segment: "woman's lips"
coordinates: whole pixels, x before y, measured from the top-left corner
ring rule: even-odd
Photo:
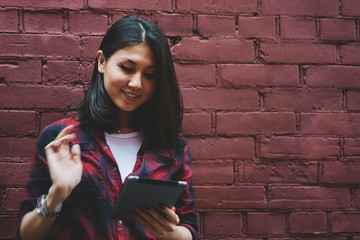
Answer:
[[[140,96],[129,92],[127,92],[123,90],[121,90],[124,94],[124,95],[126,98],[127,99],[131,101],[134,101]]]

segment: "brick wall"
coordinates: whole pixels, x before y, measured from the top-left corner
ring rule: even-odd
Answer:
[[[11,239],[20,201],[24,197],[31,151],[40,131],[45,125],[70,114],[82,96],[91,75],[94,57],[102,36],[113,22],[127,14],[134,14],[159,23],[168,36],[184,98],[185,109],[184,132],[190,142],[194,165],[194,182],[196,190],[196,204],[200,219],[200,239],[235,239],[272,240],[313,239],[360,240],[360,0],[164,0],[144,1],[66,0],[60,1],[36,0],[0,0],[0,225],[0,239]]]

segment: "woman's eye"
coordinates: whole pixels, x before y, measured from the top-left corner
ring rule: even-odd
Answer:
[[[125,66],[126,65],[121,64],[120,67],[122,69],[127,72],[131,72],[132,70],[132,69]]]
[[[144,73],[144,76],[148,78],[152,78],[150,79],[156,78],[156,73]]]

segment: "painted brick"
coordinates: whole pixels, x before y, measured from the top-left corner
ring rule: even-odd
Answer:
[[[212,184],[218,184],[222,185],[227,184],[233,184],[233,165],[232,161],[200,161],[202,162],[194,161],[193,164],[194,173],[193,176],[193,181],[195,185]]]
[[[8,211],[19,211],[20,209],[20,204],[23,198],[24,199],[26,196],[26,189],[24,188],[7,188],[6,190],[5,188],[6,199],[6,203],[5,210]]]
[[[289,224],[290,232],[293,234],[325,234],[326,232],[326,213],[322,212],[294,212],[289,214]]]
[[[199,15],[197,19],[198,23],[198,30],[201,35],[208,36],[214,36],[231,37],[235,37],[235,18],[232,16],[226,16],[206,15]]]
[[[274,209],[278,209],[280,208],[284,209],[303,208],[321,209],[334,208],[346,208],[350,207],[350,194],[349,189],[343,188],[317,187],[318,186],[311,187],[301,186],[275,186],[269,188],[270,203],[270,207]]]
[[[330,217],[331,225],[332,232],[337,233],[356,232],[360,232],[360,214],[358,213],[332,213]]]
[[[360,87],[360,67],[356,66],[317,66],[315,67],[311,67],[306,70],[306,85],[309,87],[342,87],[340,88],[349,87]]]
[[[288,162],[275,162],[261,163],[247,162],[241,163],[237,165],[237,183],[264,183],[268,184],[275,183],[296,183],[317,184],[317,163],[313,162],[299,163],[286,161]]]
[[[360,156],[360,138],[345,138],[344,143],[344,152],[345,156]]]
[[[267,235],[274,234],[285,234],[285,217],[283,214],[269,213],[248,213],[247,218],[247,231],[249,235],[256,235],[263,234]]]
[[[190,145],[192,150],[192,157],[195,159],[248,159],[254,157],[254,140],[251,138],[208,138],[204,139],[198,138],[189,138]]]
[[[83,50],[81,54],[82,58],[94,60],[96,59],[96,54],[99,48],[103,37],[84,37],[83,40]]]
[[[164,31],[167,36],[187,36],[192,35],[193,31],[193,19],[192,15],[184,14],[160,14],[155,16],[158,24]]]
[[[242,215],[240,214],[206,214],[204,217],[204,235],[214,236],[215,235],[240,235],[242,230],[241,228],[242,224]]]
[[[186,135],[210,135],[211,133],[211,115],[208,113],[202,112],[204,113],[186,113],[184,114],[183,125],[183,129],[182,133]]]
[[[357,207],[355,208],[360,208],[360,188],[356,189],[355,188],[354,195],[354,205]]]
[[[26,177],[29,176],[29,172],[30,164],[28,163],[9,163],[3,162],[5,163],[1,163],[1,168],[0,181],[2,185],[22,185],[24,186],[27,182],[28,178]]]
[[[260,145],[261,157],[265,158],[278,159],[316,159],[331,158],[335,158],[339,156],[339,145],[338,139],[334,138],[328,138],[306,137],[292,137],[280,136],[278,137],[274,136],[272,137],[261,137],[260,141]]]
[[[304,134],[309,134],[332,135],[346,135],[351,136],[360,134],[360,130],[359,126],[360,122],[360,114],[336,113],[321,113],[317,114],[313,113],[304,113],[301,117],[301,132]]]
[[[215,73],[215,65],[211,64],[201,65],[203,64],[174,64],[175,69],[177,74],[178,82],[179,80],[179,85],[183,87],[196,86],[215,86],[216,84]]]
[[[79,9],[83,7],[83,0],[68,0],[58,1],[38,0],[21,0],[17,1],[9,0],[2,0],[1,2],[1,6],[13,7],[34,8],[46,8],[57,9],[61,8],[78,10]]]
[[[43,86],[0,86],[0,90],[2,93],[0,96],[0,106],[10,108],[35,108],[50,109],[54,108],[59,109],[66,109],[75,107],[79,103],[82,98],[83,90],[79,88],[71,88],[60,86],[53,87]]]
[[[218,209],[231,208],[237,209],[260,208],[266,208],[265,192],[264,187],[258,186],[194,186],[196,192],[195,201],[196,208],[214,208]]]
[[[347,109],[350,110],[360,110],[360,91],[353,91],[349,90],[347,94]]]
[[[92,0],[88,0],[88,5],[90,8],[111,9],[129,9],[150,10],[162,10],[167,11],[171,10],[171,1],[167,0],[141,1],[143,0],[123,1],[112,0],[104,1]]]
[[[275,17],[268,17],[239,17],[238,22],[238,33],[240,38],[250,38],[271,39],[275,39]]]
[[[185,109],[211,109],[234,110],[238,109],[247,110],[258,110],[258,92],[254,89],[210,89],[182,89],[182,93],[184,101],[184,105]]]
[[[335,63],[335,56],[336,50],[335,45],[328,44],[308,43],[261,43],[260,48],[262,57],[266,62],[271,63],[320,63],[324,64],[329,63]]]
[[[20,158],[21,159],[26,158],[30,159],[32,151],[35,145],[36,139],[34,138],[20,138],[10,137],[6,137],[4,138],[0,138],[0,159]],[[34,117],[35,119],[34,115],[29,117]],[[31,127],[32,125],[28,126]],[[1,133],[3,133],[2,130]]]
[[[265,90],[264,99],[264,109],[268,111],[275,111],[273,110],[282,111],[312,111],[316,110],[329,111],[342,111],[342,93],[341,89],[315,89],[311,90],[297,89],[274,89]]]
[[[342,3],[342,13],[343,15],[352,16],[360,16],[360,2],[356,0],[343,0]]]
[[[258,86],[263,87],[267,86],[268,87],[297,87],[299,82],[299,71],[297,66],[287,65],[269,65],[247,64],[223,64],[218,66],[219,75],[222,86],[228,88],[247,86],[257,87]]]
[[[316,39],[316,24],[314,19],[292,18],[286,17],[282,17],[280,20],[280,30],[281,38],[284,39]]]
[[[188,38],[184,38],[179,44],[174,47],[174,54],[176,59],[183,60],[192,60],[208,62],[214,63],[221,62],[227,62],[231,61],[240,62],[249,62],[253,61],[254,57],[253,44],[251,41],[242,41],[234,39],[218,40],[211,39],[209,40],[203,40]]]
[[[37,83],[41,82],[41,74],[42,64],[40,60],[10,60],[8,61],[0,62],[0,78],[4,78],[5,82],[22,82]]]
[[[343,45],[340,47],[341,51],[341,57],[342,63],[347,64],[360,64],[360,45],[358,44],[349,44],[347,45]]]
[[[294,0],[290,1],[286,0],[263,0],[262,3],[262,9],[261,7],[262,14],[272,14],[296,15],[317,16],[338,16],[338,0]]]
[[[0,135],[14,136],[15,135],[30,135],[35,133],[36,129],[36,113],[32,111],[31,111],[0,110],[0,119],[2,119],[0,122]]]
[[[16,10],[8,10],[4,11],[0,11],[0,21],[1,23],[0,28],[0,32],[17,32],[18,30],[18,11]]]
[[[359,175],[360,167],[360,162],[324,162],[323,165],[321,180],[319,180],[323,183],[336,184],[360,184],[360,179]]]
[[[57,85],[72,84],[76,83],[79,84],[88,84],[90,81],[92,76],[94,65],[92,62],[88,62],[84,61],[83,62],[71,61],[57,61],[49,60],[47,64],[46,68],[44,72],[44,80],[49,83]]]
[[[252,13],[257,12],[257,0],[200,0],[194,1],[192,0],[182,0],[177,2],[177,9],[179,10],[192,11],[206,13],[224,13],[222,12],[231,13]]]
[[[108,16],[105,14],[101,14],[85,12],[70,12],[69,17],[69,24],[68,28],[70,33],[79,34],[105,34],[105,33],[108,28]]]
[[[70,57],[80,57],[80,41],[79,37],[72,36],[56,35],[6,35],[0,35],[0,51],[3,56],[41,56]]]
[[[8,215],[2,214],[0,217],[0,238],[5,239],[13,239],[15,234],[15,229],[18,217],[14,215]]]
[[[340,41],[338,40],[350,41],[355,40],[355,22],[354,20],[332,19],[322,19],[320,25],[321,29],[321,33],[320,38],[323,40],[333,40]]]
[[[296,122],[294,113],[270,113],[263,112],[259,113],[221,113],[217,114],[217,133],[220,134],[232,135],[237,134],[245,135],[254,134],[287,134],[296,132]]]
[[[25,32],[32,33],[62,33],[63,31],[63,26],[64,24],[63,19],[63,15],[62,13],[46,12],[26,12],[28,11],[24,12],[24,28]]]
[[[131,15],[139,17],[149,21],[153,21],[153,15],[151,13],[133,12],[135,13],[131,13]],[[112,14],[112,23],[114,23],[118,20],[119,20],[124,17],[130,14],[123,12],[116,12]]]

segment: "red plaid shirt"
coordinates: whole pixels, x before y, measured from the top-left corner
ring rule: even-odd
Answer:
[[[51,229],[47,239],[57,239],[96,240],[138,239],[142,240],[149,239],[156,239],[137,221],[123,223],[111,218],[111,214],[123,184],[117,164],[106,142],[103,132],[84,130],[74,117],[61,120],[45,128],[39,138],[32,156],[30,179],[28,183],[28,197],[22,201],[18,228],[24,215],[35,208],[37,198],[43,194],[47,194],[52,183],[50,177],[45,154],[44,147],[54,139],[62,129],[70,125],[74,125],[73,132],[77,134],[77,138],[73,140],[70,144],[79,144],[81,149],[81,157],[83,165],[83,175],[81,181],[64,202],[60,213]],[[180,219],[180,225],[187,227],[195,240],[197,229],[197,216],[194,210],[194,191],[192,187],[192,173],[191,158],[188,144],[184,138],[180,137],[181,144],[165,151],[148,148],[145,140],[139,151],[132,175],[156,179],[182,180],[188,183],[186,189],[176,204],[176,212]],[[16,238],[20,239],[18,230]]]

